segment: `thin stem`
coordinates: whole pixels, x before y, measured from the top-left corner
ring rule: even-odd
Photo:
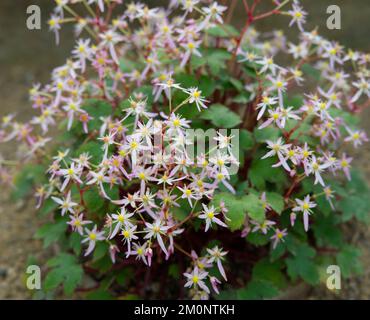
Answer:
[[[190,258],[193,259],[193,258],[190,253],[187,252],[177,244],[175,243],[174,242],[174,247],[181,252]]]
[[[94,12],[91,8],[86,1],[87,0],[82,0],[85,7],[90,14],[91,15],[94,17],[95,17],[95,13]]]
[[[180,108],[187,103],[190,99],[190,97],[187,98],[187,99],[180,103],[181,104],[177,106],[172,112],[173,113],[175,113]]]

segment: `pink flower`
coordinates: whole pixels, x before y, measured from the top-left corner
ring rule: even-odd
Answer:
[[[273,245],[273,249],[275,249],[278,243],[282,241],[284,241],[284,237],[288,234],[287,233],[286,229],[281,230],[277,228],[275,230],[275,234],[269,239],[274,240]]]
[[[297,204],[292,210],[293,210],[293,212],[303,212],[304,228],[306,232],[308,231],[309,223],[309,215],[312,214],[312,208],[316,207],[316,203],[311,201],[310,200],[310,195],[306,195],[304,199],[305,200],[295,199],[295,200]]]
[[[203,271],[199,271],[198,267],[195,267],[192,273],[184,273],[184,275],[187,279],[188,280],[185,284],[184,286],[187,287],[193,287],[197,288],[198,287],[200,288],[209,294],[210,292],[209,288],[206,285],[204,281],[204,279],[208,276],[208,272]]]
[[[219,214],[220,213],[215,212],[215,210],[214,206],[207,207],[206,205],[202,204],[203,208],[202,214],[197,217],[206,221],[206,225],[205,232],[207,232],[212,223],[213,222],[223,227],[227,227],[227,225],[215,216]]]
[[[207,251],[210,256],[210,257],[207,261],[208,263],[212,263],[216,262],[218,269],[220,273],[227,282],[227,279],[225,271],[222,264],[222,260],[224,260],[224,256],[228,253],[227,251],[223,251],[222,248],[218,248],[218,246],[216,246],[212,249],[208,249],[207,247]]]
[[[252,232],[257,232],[255,231],[262,230],[260,231],[264,234],[267,234],[268,231],[271,227],[272,226],[276,224],[276,222],[268,220],[266,220],[261,223],[257,222],[258,221],[251,220],[251,222],[254,226],[252,230]]]
[[[56,197],[51,197],[53,201],[54,201],[61,206],[58,208],[62,209],[61,214],[63,217],[66,212],[75,213],[73,209],[73,207],[77,206],[78,205],[76,202],[72,202],[71,199],[71,191],[69,191],[65,199],[63,199],[63,200]]]
[[[105,239],[104,236],[104,231],[97,231],[97,227],[96,224],[92,230],[87,230],[89,229],[85,228],[85,231],[87,235],[86,238],[82,240],[82,243],[88,242],[89,244],[87,249],[85,252],[84,256],[86,256],[90,254],[94,249],[96,244],[96,241],[100,241]]]
[[[352,162],[353,158],[347,157],[345,153],[343,153],[342,157],[339,161],[338,159],[338,164],[337,164],[340,169],[342,169],[345,175],[348,180],[351,180],[350,167],[351,169],[350,163]]]

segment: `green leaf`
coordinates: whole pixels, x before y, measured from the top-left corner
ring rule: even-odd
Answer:
[[[75,156],[78,157],[83,153],[88,153],[91,157],[90,162],[96,165],[102,161],[103,155],[102,144],[97,142],[89,141],[91,142],[89,142],[78,147],[76,151],[75,152]]]
[[[250,194],[243,197],[244,204],[244,208],[246,209],[249,216],[249,217],[258,222],[261,223],[265,220],[265,212],[262,201],[257,195],[253,194]]]
[[[208,66],[213,75],[219,75],[222,69],[226,69],[227,65],[227,61],[232,57],[232,54],[226,50],[217,48],[216,49],[208,48],[201,48],[200,51],[203,56],[200,57],[193,55],[191,59],[191,65],[194,70],[196,70],[202,67]]]
[[[296,109],[298,109],[302,107],[304,103],[304,100],[302,96],[300,95],[295,95],[291,97],[287,96],[284,96],[284,102],[287,107],[293,107]]]
[[[208,97],[212,95],[216,88],[216,82],[213,78],[206,76],[201,76],[199,82],[198,87],[200,91],[201,89],[202,95],[203,96]]]
[[[64,275],[56,269],[51,271],[47,274],[47,275],[44,282],[44,289],[46,290],[50,290],[54,289],[60,285],[64,280]]]
[[[271,248],[270,255],[270,257],[271,261],[275,261],[281,258],[286,252],[286,244],[282,242],[281,242],[277,244],[276,248]]]
[[[225,106],[220,104],[213,104],[201,114],[201,118],[206,120],[210,120],[216,127],[223,128],[232,128],[240,124],[241,122],[240,116],[235,113],[229,109]]]
[[[134,275],[135,274],[132,268],[128,267],[125,268],[120,270],[118,270],[115,274],[116,280],[119,285],[123,286],[127,284]]]
[[[261,129],[255,128],[254,132],[253,133],[255,138],[257,142],[261,143],[265,143],[267,141],[265,140],[270,140],[274,141],[278,139],[280,137],[280,133],[278,129],[274,127],[268,127]]]
[[[153,87],[150,85],[145,85],[140,87],[139,87],[134,90],[133,93],[138,94],[136,93],[141,93],[145,96],[147,100],[147,104],[150,105],[153,101],[153,96],[152,91],[153,93]]]
[[[315,254],[315,250],[310,247],[305,243],[295,243],[292,245],[288,245],[288,249],[293,253],[292,257],[286,259],[287,271],[288,275],[295,281],[299,276],[306,282],[312,285],[318,284],[319,280],[319,274],[318,269],[316,265],[313,260]]]
[[[45,173],[46,169],[44,166],[40,165],[28,164],[23,167],[23,168],[15,177],[14,183],[15,189],[12,193],[12,197],[14,200],[18,200],[26,198],[30,193],[37,183],[39,185],[43,183],[47,180]]]
[[[102,124],[101,117],[106,117],[111,115],[112,113],[112,106],[108,103],[105,101],[103,101],[95,99],[88,99],[82,107],[93,119],[88,122],[88,127],[90,131],[93,130],[98,130]]]
[[[360,221],[365,222],[369,222],[370,202],[369,192],[369,188],[361,173],[355,170],[351,170],[351,177],[352,175],[351,181],[347,182],[344,193],[341,200],[336,204],[338,208],[343,212],[343,221],[348,221],[354,216]]]
[[[83,270],[81,266],[77,262],[75,257],[69,254],[65,253],[60,253],[59,255],[52,259],[48,261],[48,266],[53,268],[47,275],[44,282],[44,289],[47,290],[55,289],[57,287],[61,284],[63,284],[65,294],[69,296],[73,293],[77,285],[81,283],[83,274]]]
[[[326,217],[322,216],[318,216],[315,222],[312,226],[317,242],[318,246],[331,246],[337,248],[341,247],[343,244],[342,234],[340,230],[337,226],[339,222],[337,216],[332,214]]]
[[[97,290],[90,292],[86,295],[86,298],[89,300],[110,300],[114,299],[114,296],[109,292],[103,289],[97,289]]]
[[[238,30],[234,27],[231,25],[225,24],[221,24],[223,25],[218,25],[207,30],[207,33],[212,36],[226,38],[233,37],[237,37],[239,34]]]
[[[44,248],[46,248],[51,244],[57,241],[61,238],[62,235],[64,235],[68,225],[67,224],[67,220],[69,220],[65,217],[60,217],[54,222],[48,223],[39,228],[36,233],[35,236],[36,239],[43,239],[43,244]]]
[[[179,73],[175,75],[175,81],[181,83],[182,86],[186,88],[200,85],[195,75],[193,75],[185,73]]]
[[[98,241],[94,250],[93,257],[93,261],[96,261],[102,258],[108,253],[109,249],[109,245],[107,242],[103,241]]]
[[[287,179],[285,172],[280,168],[274,168],[271,166],[277,162],[275,158],[269,158],[261,160],[262,153],[258,153],[252,162],[248,175],[248,177],[253,186],[262,191],[266,189],[266,182],[274,183],[277,185],[276,191],[283,190],[286,183]]]
[[[329,114],[334,118],[342,118],[346,124],[347,125],[348,125],[351,127],[356,128],[360,123],[360,117],[357,116],[357,115],[341,109],[334,108],[330,108],[329,110]],[[346,130],[344,129],[342,132],[346,134],[347,134]]]
[[[286,279],[282,271],[283,263],[280,261],[272,262],[265,258],[257,262],[253,268],[252,275],[253,279],[258,280],[263,280],[268,281],[278,288],[283,288],[286,284]]]
[[[343,276],[343,277],[347,278],[354,274],[360,274],[363,272],[362,267],[360,260],[361,253],[360,250],[352,246],[348,245],[346,245],[337,256],[337,262],[340,267],[341,272]]]
[[[58,208],[58,204],[50,198],[49,198],[45,200],[42,205],[38,212],[41,216],[44,216],[52,212]]]
[[[276,213],[281,214],[285,206],[284,199],[280,194],[273,192],[267,192],[266,195],[267,202],[272,208]]]
[[[234,78],[230,78],[229,80],[231,84],[232,84],[234,88],[238,90],[240,92],[244,90],[244,86],[242,82],[239,80]]]
[[[243,199],[235,196],[229,193],[223,192],[221,193],[217,193],[212,200],[212,204],[216,207],[219,207],[220,201],[224,201],[225,205],[228,210],[227,216],[231,221],[225,220],[232,232],[233,231],[238,230],[243,226],[246,216],[246,212],[245,203]]]
[[[215,75],[219,74],[222,69],[226,69],[227,65],[226,61],[230,59],[231,59],[232,55],[231,53],[224,49],[207,49],[207,53],[205,55],[208,64],[213,74]]]
[[[221,192],[216,194],[213,199],[212,204],[217,207],[220,203],[220,200],[224,202],[226,207],[229,211],[228,210],[227,217],[231,220],[226,222],[232,231],[236,230],[241,229],[245,221],[246,213],[253,219],[257,221],[262,223],[264,221],[265,217],[262,201],[254,194],[245,195],[241,197],[225,192]]]
[[[140,68],[140,63],[138,63],[134,60],[130,60],[122,57],[121,59],[120,57],[120,69],[122,72],[129,73],[135,69],[136,68]]]
[[[254,142],[253,134],[251,132],[244,129],[241,129],[239,135],[239,140],[240,146],[242,150],[249,150],[253,148]]]
[[[87,209],[93,212],[98,212],[103,206],[105,201],[99,194],[99,193],[96,188],[94,188],[85,192],[83,196]]]
[[[270,241],[269,237],[267,235],[257,232],[249,232],[246,238],[247,242],[248,242],[256,246],[263,246],[269,243]]]
[[[250,93],[244,92],[242,93],[241,93],[234,97],[232,101],[238,104],[247,104],[251,99],[250,100],[251,96]]]
[[[81,243],[82,237],[79,233],[75,232],[74,232],[70,235],[69,240],[69,245],[72,250],[73,250],[76,255],[79,255],[81,252],[81,247],[82,247]]]
[[[303,64],[301,70],[302,68],[303,73],[304,73],[310,76],[316,80],[316,81],[320,80],[321,76],[321,72],[317,69],[312,66],[313,65],[307,64]]]
[[[249,300],[270,299],[276,297],[279,293],[279,291],[271,282],[263,280],[253,280],[248,283],[248,284],[246,288],[241,289],[237,290],[237,298],[240,299],[245,300]]]

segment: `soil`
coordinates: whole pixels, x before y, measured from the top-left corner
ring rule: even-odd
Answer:
[[[30,31],[26,29],[26,7],[36,2],[25,0],[21,1],[7,0],[0,0],[0,87],[1,101],[0,116],[13,112],[17,112],[19,120],[29,119],[32,113],[27,95],[29,87],[35,82],[47,82],[51,69],[62,64],[72,46],[70,29],[62,35],[60,48],[55,46],[52,32],[48,34],[45,22],[49,14],[51,1],[43,0],[36,1],[42,8],[43,27],[41,31]],[[39,224],[33,206],[33,202],[17,204],[11,203],[6,196],[9,190],[3,188],[0,193],[0,299],[25,299],[30,298],[30,294],[25,287],[24,280],[27,259],[31,256],[42,260],[44,253],[40,242],[32,238]],[[346,226],[346,234],[353,244],[362,249],[363,255],[364,274],[360,277],[356,277],[342,283],[342,290],[337,294],[332,293],[323,287],[318,287],[309,292],[305,289],[291,292],[290,298],[329,299],[370,299],[370,231],[368,227],[355,222]],[[367,18],[370,13],[370,6],[367,0],[358,0],[344,3],[343,32],[334,32],[333,37],[352,47],[369,51],[369,42],[363,44],[363,39],[367,39],[370,30]],[[370,143],[357,151],[357,164],[370,182]],[[317,2],[303,1],[304,6],[316,13],[316,25],[324,15],[327,1]],[[362,116],[362,123],[370,136],[370,111]],[[11,146],[0,145],[0,153],[10,157],[12,150]],[[362,4],[362,11],[353,13],[353,7]],[[357,23],[353,26],[352,14],[356,14]]]

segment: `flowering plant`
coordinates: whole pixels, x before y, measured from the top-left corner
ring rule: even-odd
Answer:
[[[369,203],[367,186],[356,171],[351,171],[351,145],[357,148],[367,141],[366,134],[357,128],[359,112],[369,105],[370,88],[368,67],[370,55],[349,50],[320,36],[316,31],[305,31],[306,14],[298,0],[271,1],[271,11],[257,14],[259,1],[242,1],[247,19],[241,32],[226,22],[231,20],[232,10],[216,2],[203,0],[171,0],[167,8],[150,8],[140,3],[122,4],[122,0],[56,0],[56,8],[48,23],[58,42],[60,29],[65,23],[74,23],[77,41],[71,56],[64,65],[53,70],[51,84],[34,86],[30,91],[31,106],[40,113],[25,124],[17,122],[14,114],[4,117],[0,137],[2,142],[19,141],[19,162],[1,159],[1,180],[14,188],[13,197],[20,199],[34,192],[40,214],[51,219],[37,231],[36,237],[44,240],[45,248],[56,241],[60,252],[48,262],[43,290],[50,293],[63,284],[65,295],[87,291],[90,298],[183,298],[206,299],[211,297],[264,298],[274,297],[290,283],[302,279],[312,285],[320,283],[320,273],[330,264],[339,264],[345,277],[359,270],[357,249],[345,243],[338,225],[353,218],[366,222]],[[296,25],[299,30],[298,42],[290,42],[280,30],[261,35],[254,27],[254,23],[273,15],[287,16],[290,26]],[[88,286],[86,278],[94,280],[96,285]]]

